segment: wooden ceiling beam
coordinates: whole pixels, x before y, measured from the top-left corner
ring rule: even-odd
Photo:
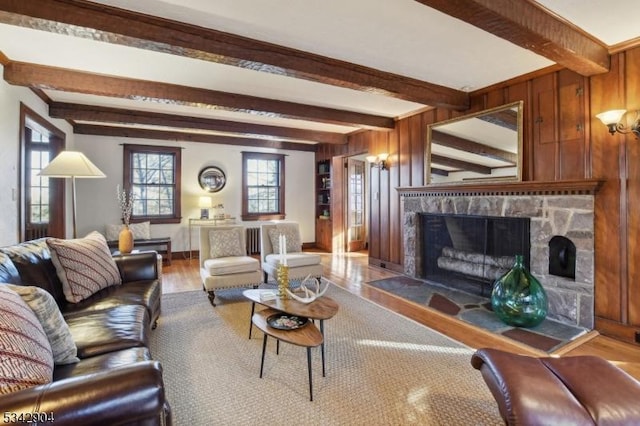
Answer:
[[[518,130],[518,112],[511,109],[506,109],[493,112],[494,113],[483,114],[476,117],[480,120],[517,132]]]
[[[535,1],[525,0],[414,0],[420,3],[461,20],[534,52],[584,76],[590,76],[608,72],[610,65],[609,51],[605,45],[574,25],[556,15]]]
[[[446,166],[451,167],[462,170],[474,172],[487,175],[491,174],[491,167],[484,166],[466,161],[455,159],[440,155],[435,154],[431,154],[431,162],[438,165]]]
[[[184,132],[122,127],[93,125],[89,124],[74,124],[74,134],[102,136],[138,138],[145,139],[178,141],[195,142],[214,144],[221,144],[241,146],[268,147],[268,148],[315,152],[317,145],[255,138],[237,137]]]
[[[335,59],[211,29],[151,16],[90,2],[75,0],[3,0],[0,4],[0,22],[20,26],[140,48],[292,77],[371,93],[375,93],[432,106],[461,110],[468,109],[469,97],[467,93],[431,83]]]
[[[518,157],[517,154],[495,148],[466,139],[434,130],[431,131],[431,143],[443,146],[490,158],[515,164],[517,164]]]
[[[49,107],[49,115],[53,118],[90,122],[130,124],[138,124],[214,131],[238,134],[244,136],[250,135],[265,136],[273,136],[293,141],[298,140],[310,141],[319,143],[342,144],[347,142],[346,136],[340,133],[249,123],[170,114],[125,109],[59,102],[50,102]]]
[[[438,175],[446,177],[449,175],[449,172],[446,170],[434,167],[431,167],[430,170],[431,174],[434,175]]]
[[[395,128],[395,122],[392,118],[283,101],[172,84],[104,75],[49,66],[10,61],[4,68],[4,79],[10,84],[39,89],[45,89],[129,99],[152,101],[169,104],[222,109],[232,111],[265,115],[271,117],[280,117],[358,127],[364,127],[381,130],[387,130]]]

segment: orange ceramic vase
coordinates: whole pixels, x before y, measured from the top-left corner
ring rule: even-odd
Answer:
[[[119,234],[119,242],[118,247],[121,254],[128,254],[132,252],[133,248],[133,233],[126,224],[121,230]]]

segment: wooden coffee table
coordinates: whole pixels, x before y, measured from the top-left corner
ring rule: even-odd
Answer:
[[[307,362],[309,385],[310,400],[313,401],[312,369],[311,356],[311,348],[319,346],[323,343],[323,339],[322,335],[315,325],[309,321],[304,325],[299,328],[288,330],[279,329],[270,326],[267,321],[269,317],[283,312],[273,309],[266,309],[252,314],[252,323],[256,325],[264,334],[261,359],[260,374],[260,378],[262,378],[268,336],[276,338],[278,343],[281,341],[299,346],[306,347],[307,353]]]
[[[261,300],[260,295],[264,292],[273,293],[274,290],[253,289],[242,292],[245,297],[252,301],[251,318],[253,318],[256,303],[278,311],[293,315],[306,317],[312,320],[319,320],[320,332],[323,338],[321,345],[322,363],[322,375],[325,376],[325,367],[324,320],[332,318],[338,312],[339,306],[334,300],[326,296],[323,296],[308,304],[303,303],[290,298],[284,299]],[[252,327],[254,322],[250,320],[249,340],[251,337]]]

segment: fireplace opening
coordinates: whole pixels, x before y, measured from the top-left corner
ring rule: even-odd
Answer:
[[[576,255],[576,246],[571,240],[565,237],[556,235],[549,240],[549,274],[574,279],[575,281]]]
[[[525,264],[529,269],[530,261],[530,218],[524,218],[460,215],[419,213],[421,234],[422,252],[421,278],[433,283],[487,297],[490,294],[494,281],[509,270],[512,266],[516,255],[523,255]]]

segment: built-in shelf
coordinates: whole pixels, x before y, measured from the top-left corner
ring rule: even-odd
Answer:
[[[332,247],[332,233],[331,210],[332,181],[331,177],[331,160],[326,159],[317,162],[316,167],[316,246],[321,249],[331,251]]]
[[[589,179],[587,180],[580,180],[541,182],[528,181],[524,182],[472,183],[459,185],[433,185],[417,187],[397,187],[396,189],[401,196],[406,197],[417,197],[446,195],[453,196],[490,195],[566,195],[595,194],[604,181],[599,180]]]

